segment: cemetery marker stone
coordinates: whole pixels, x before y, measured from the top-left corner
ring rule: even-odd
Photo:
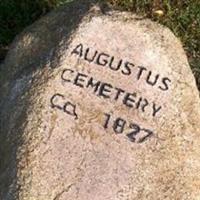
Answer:
[[[102,13],[98,6],[89,9],[89,5],[79,9],[78,3],[71,2],[64,8],[45,17],[21,34],[15,41],[3,66],[0,89],[1,95],[0,107],[1,127],[0,137],[2,141],[0,150],[2,161],[0,167],[0,198],[6,200],[102,200],[167,199],[196,200],[200,199],[200,107],[199,94],[182,46],[173,34],[166,28],[148,20],[141,20],[135,15],[129,13],[110,10]],[[78,19],[79,15],[74,16],[78,26],[70,26],[69,12],[81,12],[85,9],[84,17]],[[69,35],[68,26],[73,27]]]

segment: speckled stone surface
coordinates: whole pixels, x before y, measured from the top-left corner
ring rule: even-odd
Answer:
[[[70,3],[65,7],[52,13],[25,30],[14,42],[5,62],[2,67],[0,91],[1,95],[0,107],[1,127],[0,137],[1,141],[0,154],[2,161],[0,167],[0,198],[4,200],[140,200],[181,200],[200,200],[200,104],[199,95],[193,76],[183,49],[179,41],[168,29],[148,20],[141,19],[133,14],[109,10],[104,12],[97,6],[93,7],[89,4],[79,5],[75,3]],[[73,15],[74,19],[69,18]]]

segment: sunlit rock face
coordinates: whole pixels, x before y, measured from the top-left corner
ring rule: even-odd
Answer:
[[[200,104],[198,91],[191,71],[181,44],[169,30],[149,20],[142,20],[130,13],[109,10],[103,11],[98,6],[92,7],[88,4],[69,3],[63,8],[45,17],[23,32],[15,41],[2,68],[0,90],[1,96],[0,105],[1,129],[0,136],[1,140],[0,155],[2,161],[0,167],[0,197],[4,200],[135,200],[169,199],[194,200],[200,199]]]

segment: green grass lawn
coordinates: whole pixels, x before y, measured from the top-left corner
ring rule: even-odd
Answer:
[[[189,61],[195,75],[199,88],[200,90],[200,0],[105,0],[116,7],[121,9],[137,13],[145,17],[148,17],[165,25],[171,29],[176,36],[180,38],[183,44],[189,59]],[[0,0],[0,60],[4,57],[9,45],[15,36],[23,30],[27,26],[34,22],[37,19],[51,10],[71,0],[4,0]]]

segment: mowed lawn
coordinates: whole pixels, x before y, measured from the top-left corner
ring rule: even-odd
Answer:
[[[199,89],[200,89],[200,0],[99,0],[102,1],[107,2],[112,5],[118,9],[125,10],[136,13],[144,17],[152,18],[151,19],[165,25],[171,29],[177,37],[181,39],[182,42],[187,55],[194,74],[196,78]],[[10,44],[15,36],[22,31],[25,27],[29,25],[39,18],[44,15],[51,10],[73,0],[4,0],[0,0],[0,59],[3,59],[8,49]]]

